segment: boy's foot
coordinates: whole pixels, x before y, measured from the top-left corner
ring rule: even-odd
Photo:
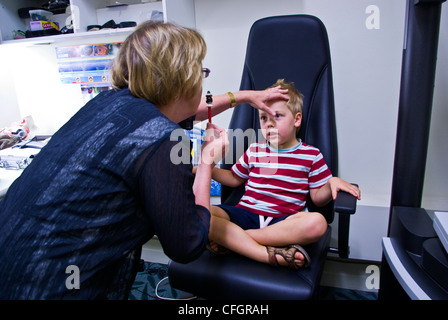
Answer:
[[[273,266],[279,266],[277,265],[287,266],[292,269],[296,271],[303,267],[309,267],[311,260],[307,252],[299,245],[291,245],[291,246],[279,248],[278,247],[266,246],[269,257],[269,263]],[[278,260],[277,255],[283,258],[281,261]]]
[[[230,250],[212,241],[209,241],[208,245],[207,243],[207,249],[213,253],[219,255],[223,255],[230,254],[231,252]]]

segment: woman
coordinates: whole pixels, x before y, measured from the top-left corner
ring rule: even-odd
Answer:
[[[99,95],[84,106],[58,131],[13,184],[0,204],[0,299],[126,299],[134,279],[142,245],[156,234],[165,252],[171,259],[183,262],[191,261],[201,254],[207,244],[210,219],[210,181],[212,165],[221,159],[212,156],[221,154],[227,143],[227,138],[223,130],[211,125],[216,135],[204,144],[212,154],[204,154],[195,179],[190,164],[174,165],[170,160],[170,150],[177,141],[169,141],[170,133],[180,126],[176,123],[195,115],[202,96],[202,63],[206,50],[205,42],[198,32],[179,26],[148,21],[140,25],[124,42],[114,63],[112,74],[114,89]],[[271,96],[282,94],[276,91]]]

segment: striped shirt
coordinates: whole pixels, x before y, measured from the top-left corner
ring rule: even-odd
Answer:
[[[319,188],[326,184],[332,175],[321,153],[317,148],[307,145],[299,140],[298,145],[288,149],[274,149],[265,141],[261,143],[253,143],[231,169],[237,176],[247,180],[244,194],[237,206],[263,216],[278,217],[294,214],[301,211],[306,207],[306,203],[310,189]]]

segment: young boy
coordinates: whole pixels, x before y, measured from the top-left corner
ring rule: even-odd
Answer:
[[[245,194],[236,206],[213,206],[209,236],[212,251],[219,253],[224,247],[254,260],[275,265],[288,266],[295,270],[308,265],[310,258],[301,246],[315,242],[326,232],[327,224],[325,219],[319,212],[304,212],[306,201],[309,195],[316,206],[323,206],[335,198],[339,190],[345,191],[360,199],[360,192],[358,188],[339,178],[332,176],[319,150],[296,138],[296,134],[300,127],[302,119],[303,96],[293,85],[281,79],[271,87],[281,86],[282,89],[288,89],[289,101],[279,100],[270,103],[271,110],[275,112],[275,117],[263,111],[259,112],[261,129],[266,141],[251,144],[246,152],[230,170],[214,168],[212,175],[213,179],[227,186],[234,187],[246,182]]]

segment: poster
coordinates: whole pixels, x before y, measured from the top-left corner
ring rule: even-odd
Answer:
[[[114,58],[118,52],[122,42],[111,43],[84,45],[56,47],[56,54],[61,83],[66,84],[72,84],[76,83],[80,84],[84,100],[86,102],[101,92],[110,89],[110,69]]]

